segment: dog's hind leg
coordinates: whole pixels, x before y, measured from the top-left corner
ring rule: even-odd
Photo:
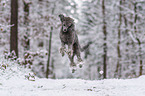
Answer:
[[[75,45],[75,49],[78,61],[81,62],[83,61],[80,54],[80,50],[79,46]]]
[[[79,64],[79,66],[81,69],[83,65],[83,61],[79,53],[78,52],[77,56]]]
[[[80,53],[77,53],[77,57],[79,62],[82,62],[83,61],[80,55]]]
[[[69,59],[71,63],[70,64],[71,67],[75,67],[76,65],[74,62],[74,58],[75,54],[72,55],[74,56],[69,56],[68,54]]]
[[[80,54],[80,50],[79,46],[77,46],[75,45],[76,50],[75,48],[75,50],[79,64],[79,67],[82,68],[82,62],[83,64],[82,60],[83,61]]]
[[[70,60],[70,64],[72,72],[73,74],[76,70],[76,65],[74,61],[74,57],[75,55],[74,53],[72,57],[68,55],[68,56]]]

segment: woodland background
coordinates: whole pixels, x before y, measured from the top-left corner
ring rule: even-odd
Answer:
[[[93,79],[116,78],[131,78],[140,76],[145,74],[144,68],[145,64],[145,24],[145,0],[0,0],[0,49],[1,53],[5,54],[5,58],[17,61],[19,64],[31,69],[38,77],[58,79],[59,78],[75,78],[88,79],[95,80]],[[69,63],[67,56],[61,57],[59,51],[60,45],[61,47],[59,36],[60,26],[61,24],[58,15],[62,13],[75,19],[77,33],[78,33],[80,44],[85,50],[81,53],[84,63],[83,68],[79,69],[74,73],[71,73]]]

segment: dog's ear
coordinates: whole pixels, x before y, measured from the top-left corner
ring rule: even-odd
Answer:
[[[64,20],[64,15],[62,14],[60,14],[59,17],[62,23]]]

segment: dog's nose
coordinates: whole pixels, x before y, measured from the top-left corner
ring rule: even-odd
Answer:
[[[64,33],[65,32],[68,30],[64,29]]]

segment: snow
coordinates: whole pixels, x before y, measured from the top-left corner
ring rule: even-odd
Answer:
[[[0,92],[1,96],[144,96],[145,92],[145,76],[142,76],[138,78],[130,79],[115,79],[95,80],[91,80],[73,79],[52,79],[40,78],[36,77],[32,79],[30,78],[28,79],[27,77],[33,77],[34,75],[31,71],[15,63],[17,62],[13,62],[3,59],[5,58],[0,57],[0,65],[1,63],[0,70]],[[6,68],[6,70],[4,66],[8,66]]]
[[[63,79],[59,80],[45,79],[37,79],[36,81],[32,81],[24,80],[17,78],[12,78],[8,80],[6,80],[0,83],[0,90],[1,96],[144,96],[145,92],[145,85],[144,80],[145,82],[145,76],[142,76],[142,77],[135,79],[122,80],[116,79],[98,80],[91,81],[87,80],[73,79]]]

